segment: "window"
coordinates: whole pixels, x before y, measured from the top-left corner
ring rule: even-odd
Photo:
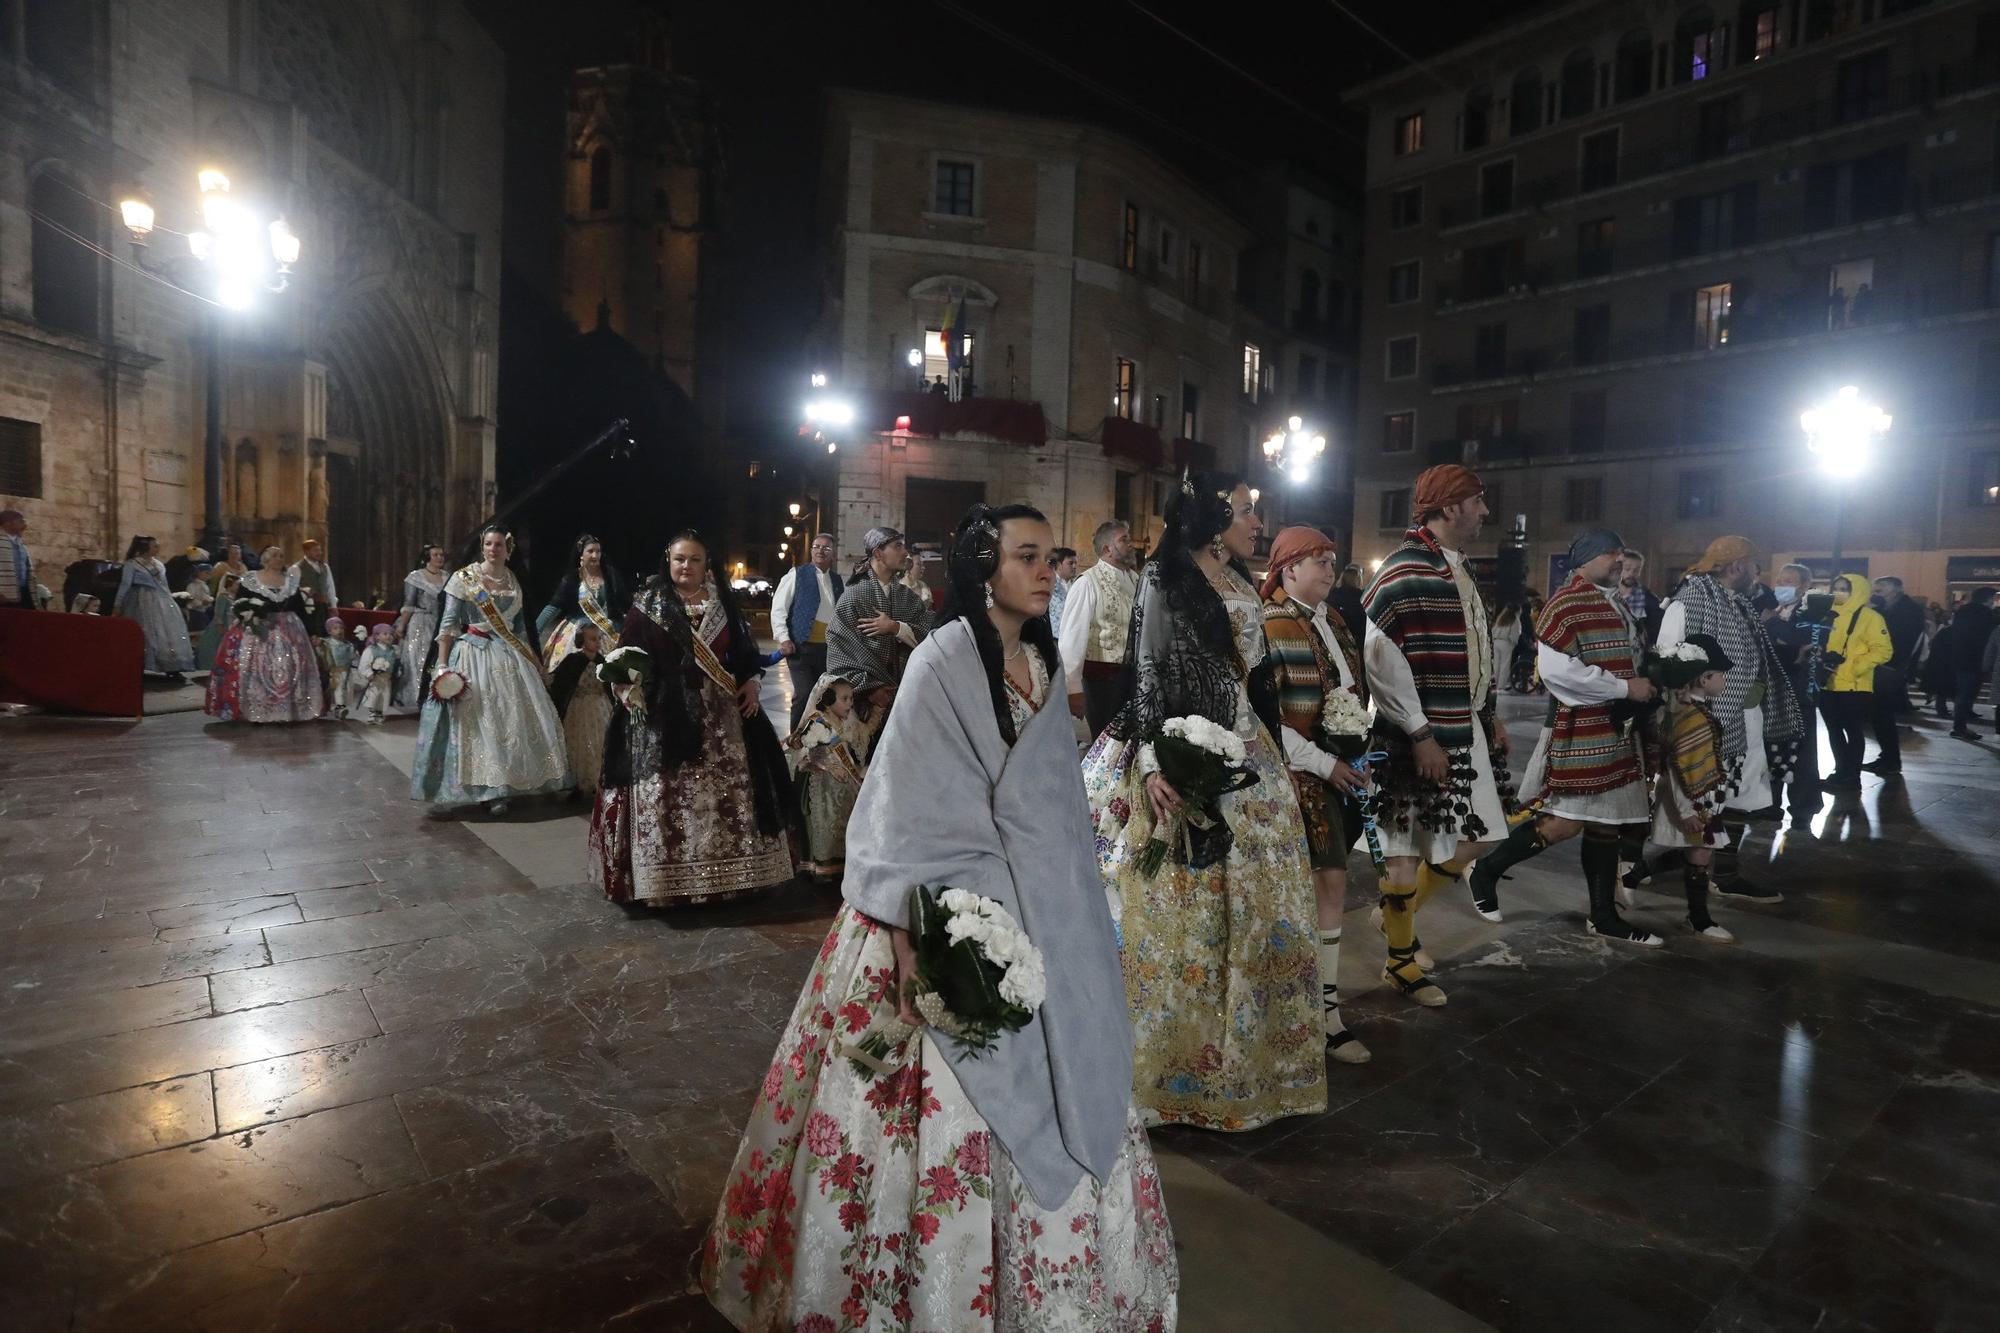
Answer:
[[[1589,191],[1607,188],[1617,183],[1620,142],[1620,132],[1616,127],[1583,136],[1580,141],[1580,170],[1582,190]]]
[[[1463,254],[1462,287],[1460,297],[1464,300],[1477,300],[1505,294],[1521,282],[1523,243],[1519,238],[1466,249]]]
[[[1461,114],[1460,131],[1460,148],[1464,151],[1472,151],[1485,147],[1491,140],[1491,93],[1484,89],[1480,89],[1468,94]]]
[[[1415,154],[1424,148],[1424,113],[1420,111],[1397,119],[1394,123],[1392,145],[1395,156]]]
[[[976,164],[964,161],[939,159],[935,167],[935,192],[932,211],[941,215],[969,217],[975,216]]]
[[[1185,275],[1187,291],[1191,298],[1199,294],[1203,278],[1204,256],[1202,244],[1191,239],[1186,246]]]
[[[1388,303],[1392,305],[1409,303],[1419,299],[1421,282],[1421,260],[1410,260],[1390,266],[1388,273]]]
[[[1696,345],[1698,349],[1714,349],[1726,344],[1729,338],[1729,319],[1731,307],[1732,285],[1727,282],[1697,289],[1695,293],[1694,314]]]
[[[1612,271],[1616,227],[1614,219],[1607,217],[1585,221],[1577,226],[1577,277],[1584,278],[1604,276]]]
[[[1542,121],[1543,82],[1539,70],[1529,69],[1520,72],[1515,78],[1510,93],[1509,124],[1510,134],[1517,137],[1540,128]]]
[[[1182,387],[1181,406],[1181,438],[1192,439],[1200,439],[1199,418],[1199,387],[1191,383],[1184,382]]]
[[[1507,358],[1507,326],[1505,321],[1479,325],[1475,330],[1474,353],[1474,374],[1482,378],[1497,377],[1506,374]]]
[[[1809,231],[1890,217],[1903,209],[1907,191],[1906,146],[1898,144],[1845,162],[1815,164],[1807,168],[1805,184],[1805,224]]]
[[[43,496],[41,448],[41,425],[37,423],[0,417],[0,495],[35,499]]]
[[[1889,79],[1888,51],[1877,51],[1840,62],[1836,78],[1836,120],[1845,123],[1879,114],[1888,109]]]
[[[1171,226],[1161,224],[1158,240],[1158,259],[1162,271],[1171,274],[1177,251],[1177,234]]]
[[[1571,54],[1563,64],[1559,89],[1559,119],[1567,120],[1587,114],[1593,109],[1596,77],[1596,62],[1589,51],[1578,51]]]
[[[1687,257],[1751,243],[1756,239],[1756,184],[1748,183],[1725,191],[1675,200],[1674,206],[1673,249],[1676,257]],[[1811,183],[1808,179],[1808,214],[1811,208]]]
[[[1496,525],[1503,522],[1505,490],[1503,484],[1496,482],[1486,482],[1481,478],[1484,487],[1482,495],[1490,515],[1494,516],[1493,520]]]
[[[1385,378],[1391,380],[1411,378],[1417,374],[1418,354],[1418,339],[1415,334],[1388,339],[1385,345]]]
[[[1783,41],[1779,10],[1773,8],[1757,11],[1751,20],[1752,40],[1752,61],[1760,61],[1773,56],[1781,49]]]
[[[1411,526],[1411,505],[1412,493],[1408,487],[1380,492],[1378,513],[1378,527],[1384,530],[1404,531]]]
[[[588,208],[591,213],[603,213],[611,209],[612,175],[612,154],[608,147],[599,147],[590,155],[588,172]]]
[[[1126,271],[1136,273],[1139,262],[1140,238],[1140,215],[1138,207],[1128,201],[1124,206],[1123,217],[1123,233],[1120,257],[1120,267]]]
[[[1602,390],[1574,391],[1570,397],[1569,448],[1572,453],[1593,453],[1602,451],[1606,443],[1608,408],[1607,393]]]
[[[1678,477],[1678,515],[1682,520],[1718,518],[1722,512],[1723,472],[1711,469],[1682,470]]]
[[[1131,359],[1117,358],[1115,368],[1115,381],[1113,407],[1113,415],[1129,420],[1133,419],[1136,394],[1136,365]]]
[[[32,311],[35,320],[48,328],[95,339],[99,332],[99,259],[86,243],[95,244],[99,233],[96,205],[70,181],[52,172],[37,175],[30,190]]]
[[[1243,351],[1243,365],[1242,392],[1255,402],[1262,384],[1262,361],[1260,348],[1254,344],[1245,343]]]
[[[1419,185],[1397,190],[1390,195],[1390,212],[1389,225],[1392,230],[1401,230],[1421,225],[1423,214],[1423,187]]]
[[[1514,164],[1512,160],[1487,164],[1480,170],[1480,204],[1482,217],[1492,217],[1511,210],[1513,206]]]
[[[951,371],[942,329],[932,328],[926,330],[923,343],[924,357],[924,378],[928,383],[942,376],[949,383]],[[963,365],[971,365],[974,357],[975,339],[973,333],[965,332],[960,335]]]
[[[1318,326],[1321,310],[1321,280],[1316,270],[1307,267],[1301,271],[1299,278],[1299,303],[1293,322],[1295,329],[1310,329]]]
[[[1119,471],[1114,474],[1114,508],[1113,517],[1119,521],[1130,524],[1134,521],[1132,490],[1133,473]]]
[[[24,6],[26,49],[29,60],[44,73],[76,95],[91,99],[95,82],[95,52],[94,11],[101,7],[78,0],[29,0]]]
[[[1971,469],[1971,484],[1968,499],[1975,506],[2000,506],[2000,451],[1990,450],[1973,454],[1970,459]]]
[[[1414,448],[1415,438],[1415,413],[1411,411],[1402,411],[1384,415],[1382,447],[1384,453],[1412,452]]]
[[[1572,362],[1579,367],[1600,364],[1609,358],[1611,307],[1607,302],[1575,309],[1573,320]]]
[[[1828,330],[1871,324],[1877,317],[1873,290],[1874,264],[1872,257],[1846,261],[1829,266],[1827,284]]]
[[[1636,30],[1627,33],[1620,41],[1615,58],[1613,88],[1614,101],[1621,103],[1643,96],[1650,91],[1650,80],[1653,44],[1649,33],[1643,30]]]
[[[1598,477],[1568,478],[1565,483],[1564,515],[1567,523],[1588,523],[1600,520],[1602,512],[1603,488],[1602,479]]]
[[[1321,397],[1321,363],[1316,356],[1301,354],[1298,361],[1298,376],[1294,392],[1295,397],[1306,399],[1315,399]]]
[[[1709,159],[1740,149],[1744,144],[1742,136],[1742,99],[1739,94],[1703,102],[1698,109],[1696,152],[1700,159]]]
[[[1705,33],[1698,33],[1693,37],[1688,70],[1689,81],[1700,81],[1721,70],[1726,63],[1727,49],[1727,28],[1717,28]]]
[[[1972,380],[1972,394],[1969,416],[1975,420],[1987,420],[2000,419],[2000,341],[1988,341],[1981,345]]]

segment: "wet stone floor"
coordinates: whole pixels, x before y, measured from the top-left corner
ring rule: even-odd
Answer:
[[[409,724],[244,728],[181,713],[133,724],[41,718],[0,720],[0,1276],[8,1329],[707,1329],[721,1326],[695,1292],[693,1260],[751,1098],[835,905],[829,891],[794,883],[742,904],[670,915],[626,913],[587,886],[577,804],[527,803],[498,828],[426,817],[389,756]],[[1211,1235],[1195,1204],[1174,1216],[1183,1246],[1185,1329],[1352,1328],[1351,1300],[1406,1312],[1362,1327],[1439,1327],[1408,1304],[1436,1297],[1480,1325],[1527,1330],[1985,1329],[2000,1326],[2000,817],[2000,746],[1954,742],[1920,719],[1898,783],[1873,779],[1795,827],[1758,825],[1746,862],[1786,903],[1717,913],[1744,941],[1724,949],[1677,934],[1662,952],[1617,951],[1584,935],[1575,849],[1558,849],[1505,883],[1506,924],[1480,923],[1459,890],[1442,893],[1420,923],[1451,1003],[1424,1011],[1370,984],[1380,956],[1357,873],[1343,970],[1350,1024],[1376,1053],[1371,1065],[1333,1068],[1330,1111],[1239,1136],[1160,1131],[1155,1146],[1242,1204],[1317,1313],[1283,1320],[1199,1252]],[[1670,895],[1641,889],[1632,915],[1663,931],[1679,921]],[[1327,1284],[1316,1244],[1353,1260]],[[555,850],[534,862],[509,850],[540,838]],[[1538,709],[1510,700],[1519,736]]]

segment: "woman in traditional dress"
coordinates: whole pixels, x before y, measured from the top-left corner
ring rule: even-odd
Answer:
[[[853,687],[844,679],[828,678],[816,683],[814,699],[786,744],[799,793],[810,876],[821,881],[838,881],[844,873],[846,828],[867,769],[860,756],[866,748],[867,732],[855,714]]]
[[[419,566],[408,573],[403,582],[403,603],[395,624],[401,658],[401,668],[393,696],[393,705],[400,708],[420,708],[428,687],[426,668],[442,615],[448,553],[442,545],[428,544],[422,549]]]
[[[1266,657],[1261,600],[1243,565],[1261,528],[1246,486],[1233,476],[1209,475],[1185,482],[1169,503],[1161,545],[1141,576],[1125,670],[1124,705],[1083,761],[1105,887],[1121,926],[1122,959],[1136,1042],[1135,1099],[1150,1123],[1176,1122],[1234,1131],[1326,1109],[1327,1094],[1314,894],[1298,800],[1272,736],[1278,731],[1276,695]],[[1180,796],[1157,770],[1151,744],[1170,718],[1197,716],[1235,732],[1258,782],[1220,798],[1221,820],[1209,829],[1189,828],[1150,878],[1140,872],[1141,851],[1180,809]]]
[[[196,672],[213,671],[223,638],[233,623],[232,605],[237,592],[241,575],[226,574],[222,579],[213,581],[211,585],[214,590],[210,622],[194,642]]]
[[[232,540],[224,544],[221,559],[212,567],[207,576],[213,595],[219,598],[222,594],[222,585],[233,579],[239,581],[250,569],[243,559],[241,546]]]
[[[165,567],[157,557],[159,543],[152,536],[134,536],[127,550],[112,613],[138,621],[144,635],[144,671],[178,683],[194,665],[194,649],[188,633],[184,612],[171,594]]]
[[[411,789],[412,799],[431,802],[435,810],[485,803],[492,814],[505,814],[510,798],[560,792],[573,785],[560,720],[542,680],[539,662],[528,639],[522,589],[507,565],[512,540],[506,530],[490,525],[480,534],[481,561],[457,572],[449,579],[437,643],[440,669],[462,678],[464,687],[446,702],[433,689],[422,705]]]
[[[609,653],[619,646],[619,629],[630,606],[630,594],[625,581],[618,571],[604,562],[602,542],[586,532],[578,536],[573,547],[571,570],[560,582],[550,603],[542,610],[536,624],[546,670],[552,676],[575,645],[577,632],[588,623],[600,631],[603,652]]]
[[[616,704],[595,669],[603,663],[602,637],[595,624],[587,624],[577,630],[572,649],[550,677],[550,693],[562,720],[568,758],[579,796],[594,795],[600,786],[605,738]]]
[[[261,568],[243,576],[229,600],[227,616],[218,610],[217,620],[230,622],[218,646],[207,687],[205,713],[219,719],[265,724],[311,721],[326,711],[317,656],[303,618],[313,611],[295,573],[288,569],[282,548],[273,544],[261,553]]]
[[[1177,1321],[1178,1270],[1157,1171],[1131,1099],[1131,1050],[1113,932],[1103,907],[1058,655],[1046,619],[1053,533],[1037,511],[977,505],[952,539],[944,622],[913,653],[851,824],[842,906],[791,1016],[753,1109],[703,1253],[709,1299],[740,1329],[1171,1330]],[[1029,1023],[978,1058],[919,1027],[909,988],[916,964],[907,930],[910,892],[916,886],[960,888],[1001,902],[1044,955],[1047,995]],[[869,1056],[854,1045],[870,1032],[891,1040],[887,1054]]]
[[[713,577],[706,539],[688,530],[669,543],[660,574],[647,582],[624,619],[620,644],[644,650],[653,667],[646,683],[619,687],[620,703],[605,737],[603,776],[593,812],[590,839],[597,882],[611,900],[657,906],[713,902],[789,881],[795,873],[789,838],[795,804],[780,745],[760,706],[761,653],[724,580]]]

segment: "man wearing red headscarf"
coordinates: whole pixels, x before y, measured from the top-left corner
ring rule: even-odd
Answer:
[[[1404,994],[1427,1006],[1444,1004],[1444,992],[1428,977],[1415,932],[1415,914],[1439,888],[1458,879],[1490,842],[1506,834],[1503,776],[1507,739],[1494,707],[1495,660],[1489,617],[1461,552],[1477,537],[1488,512],[1480,479],[1463,466],[1443,465],[1424,471],[1413,488],[1412,524],[1401,545],[1384,560],[1364,598],[1364,608],[1378,630],[1365,643],[1366,672],[1378,712],[1376,733],[1390,757],[1380,769],[1377,802],[1387,874],[1380,919],[1390,955],[1383,977]]]

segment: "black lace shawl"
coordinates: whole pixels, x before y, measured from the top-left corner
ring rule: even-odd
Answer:
[[[606,787],[629,786],[637,773],[665,775],[702,755],[702,693],[708,680],[693,652],[693,631],[681,609],[679,597],[667,580],[656,577],[647,583],[624,618],[620,644],[642,648],[653,658],[654,670],[645,690],[645,721],[635,729],[627,708],[615,707],[605,738],[602,784]],[[761,714],[741,721],[758,829],[768,835],[786,832],[790,813],[797,808],[785,758],[769,718]],[[728,642],[719,659],[739,685],[762,674],[761,657],[753,634],[728,591],[718,583],[718,594],[728,614]]]
[[[537,619],[538,637],[552,622],[551,613],[563,619],[570,619],[580,614],[579,600],[582,580],[577,571],[571,570],[559,583],[544,611]],[[623,576],[613,567],[607,564],[600,569],[604,581],[603,596],[608,618],[615,623],[622,622],[631,605],[631,592]]]
[[[1120,687],[1125,702],[1108,727],[1114,737],[1126,741],[1151,739],[1169,717],[1200,716],[1229,728],[1236,723],[1237,682],[1244,679],[1253,709],[1273,737],[1280,726],[1276,687],[1268,657],[1246,672],[1223,600],[1197,568],[1178,569],[1155,559],[1142,570],[1135,599]],[[1248,582],[1247,572],[1236,570]]]

